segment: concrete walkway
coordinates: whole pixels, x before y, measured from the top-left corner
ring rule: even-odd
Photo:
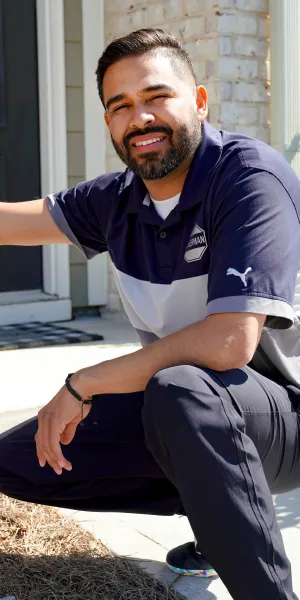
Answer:
[[[67,373],[92,364],[134,351],[140,347],[135,334],[125,316],[104,314],[101,318],[94,317],[78,319],[64,323],[68,327],[103,334],[105,338],[102,342],[0,352],[0,431],[4,431],[36,414],[40,407],[49,402],[61,386]],[[166,517],[112,513],[94,513],[63,510],[62,512],[79,522],[114,552],[134,558],[150,573],[165,580],[189,600],[227,600],[231,597],[219,579],[201,579],[178,576],[165,566],[165,556],[167,551],[177,545],[193,539],[193,535],[186,517]],[[300,597],[300,571],[298,567],[300,551],[300,490],[274,497],[277,516],[284,540],[287,553],[292,563],[295,593]]]

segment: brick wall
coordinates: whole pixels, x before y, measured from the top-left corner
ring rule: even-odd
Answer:
[[[178,37],[192,57],[199,84],[204,84],[208,91],[210,123],[217,128],[245,134],[269,142],[269,9],[267,0],[105,0],[105,45],[115,38],[143,27],[159,27],[172,33]],[[108,134],[107,136],[107,171],[124,170],[124,166],[116,155]],[[117,308],[118,304],[117,295],[110,269],[109,284],[109,296]]]

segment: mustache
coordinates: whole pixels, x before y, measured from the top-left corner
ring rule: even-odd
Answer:
[[[125,144],[127,141],[127,143],[133,138],[137,136],[141,136],[146,135],[150,133],[164,133],[168,135],[172,135],[172,130],[169,128],[161,126],[157,126],[155,127],[150,127],[144,130],[138,130],[138,129],[128,135],[125,139]]]

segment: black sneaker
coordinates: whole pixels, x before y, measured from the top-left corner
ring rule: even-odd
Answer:
[[[215,577],[217,574],[210,564],[205,560],[204,556],[196,551],[194,542],[189,542],[175,548],[168,552],[166,559],[167,566],[176,573],[183,575],[201,577]]]

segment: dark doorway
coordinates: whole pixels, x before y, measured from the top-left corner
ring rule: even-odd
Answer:
[[[37,42],[36,25],[35,0],[0,0],[0,202],[16,202],[40,198],[39,114],[38,91]],[[0,246],[0,292],[6,292],[38,289],[42,289],[42,247]]]

